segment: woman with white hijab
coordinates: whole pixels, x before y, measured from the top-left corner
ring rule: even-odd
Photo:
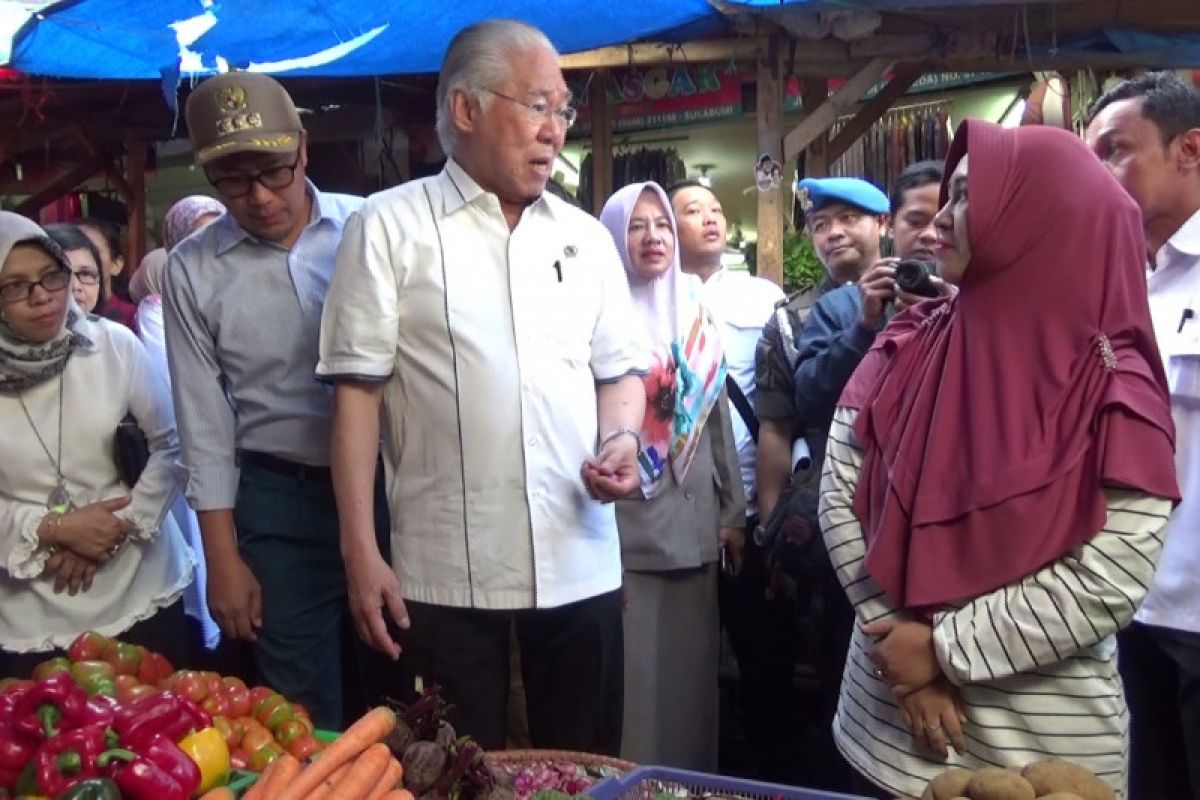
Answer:
[[[28,675],[36,663],[67,647],[78,634],[91,629],[163,652],[171,660],[184,658],[182,591],[192,582],[195,559],[167,511],[180,490],[179,450],[170,395],[134,334],[117,324],[82,313],[69,295],[70,267],[62,250],[36,223],[18,215],[0,211],[0,430],[0,601],[0,675]],[[115,459],[114,435],[120,421],[131,414],[148,441],[149,459],[135,485],[126,485]]]
[[[622,756],[635,761],[711,772],[717,767],[719,626],[718,615],[718,565],[728,547],[732,562],[740,561],[745,502],[724,388],[726,369],[717,326],[699,301],[699,279],[681,272],[676,246],[676,225],[666,193],[655,183],[629,185],[611,196],[599,217],[612,235],[625,266],[634,305],[653,364],[645,382],[648,403],[640,437],[639,467],[640,491],[616,504],[624,567],[625,691]]]

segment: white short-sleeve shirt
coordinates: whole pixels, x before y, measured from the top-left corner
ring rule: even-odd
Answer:
[[[756,392],[755,375],[755,354],[763,329],[773,314],[776,304],[786,297],[779,286],[765,279],[731,271],[723,266],[704,283],[703,296],[704,302],[720,325],[722,342],[730,375],[753,407]],[[740,413],[730,400],[732,423],[749,515],[757,512],[756,481],[756,444]]]
[[[1173,513],[1153,584],[1138,612],[1137,619],[1146,624],[1200,633],[1200,319],[1200,215],[1197,211],[1156,254],[1157,269],[1148,275],[1149,300],[1156,336],[1170,385],[1172,410],[1176,431],[1176,466],[1182,501]]]
[[[384,449],[392,527],[393,560],[406,599],[441,605],[495,609],[561,606],[619,588],[621,580],[620,550],[613,507],[589,500],[580,478],[580,466],[594,451],[598,436],[596,384],[646,370],[648,360],[638,340],[623,266],[610,236],[596,220],[549,194],[529,205],[511,234],[496,196],[483,190],[452,160],[441,174],[375,194],[346,225],[323,315],[318,374],[326,379],[351,378],[386,381]]]

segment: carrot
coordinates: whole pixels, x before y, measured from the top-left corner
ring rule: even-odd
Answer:
[[[286,753],[274,761],[270,766],[274,767],[268,780],[259,780],[265,783],[263,794],[264,800],[269,800],[278,794],[292,782],[301,773],[302,765],[298,759],[290,754]]]
[[[356,759],[374,744],[380,743],[394,728],[396,720],[395,713],[385,706],[379,706],[364,714],[322,752],[321,756],[304,770],[275,800],[300,800],[318,788],[321,783],[341,766]]]
[[[389,791],[380,798],[380,800],[416,800],[412,792],[406,789],[398,788]]]
[[[361,753],[354,763],[354,767],[333,788],[331,796],[340,800],[364,800],[382,777],[392,756],[386,744],[377,741]]]
[[[393,756],[388,762],[386,767],[380,778],[366,796],[366,800],[377,800],[390,790],[398,787],[403,776],[403,765]]]
[[[260,774],[258,778],[244,794],[242,800],[266,800],[266,786],[270,779],[270,777],[278,767],[279,759],[277,758],[266,766]]]
[[[199,800],[236,800],[236,797],[232,789],[227,786],[219,786],[211,789],[200,797]]]
[[[325,800],[331,796],[332,789],[353,766],[355,762],[348,762],[340,767],[327,778],[312,792],[311,791],[304,800]]]

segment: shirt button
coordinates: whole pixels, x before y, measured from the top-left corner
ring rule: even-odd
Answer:
[[[533,447],[537,447],[539,443],[539,437],[533,436],[528,439],[528,446]]]
[[[689,500],[689,501],[693,499],[693,495],[690,491],[686,491],[684,497],[685,495],[685,499]]]

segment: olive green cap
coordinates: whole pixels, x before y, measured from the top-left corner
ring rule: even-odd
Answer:
[[[205,80],[192,91],[186,103],[185,116],[197,164],[204,165],[216,159],[242,152],[289,153],[297,151],[303,126],[293,101],[283,86],[266,74],[247,72],[229,72]]]

